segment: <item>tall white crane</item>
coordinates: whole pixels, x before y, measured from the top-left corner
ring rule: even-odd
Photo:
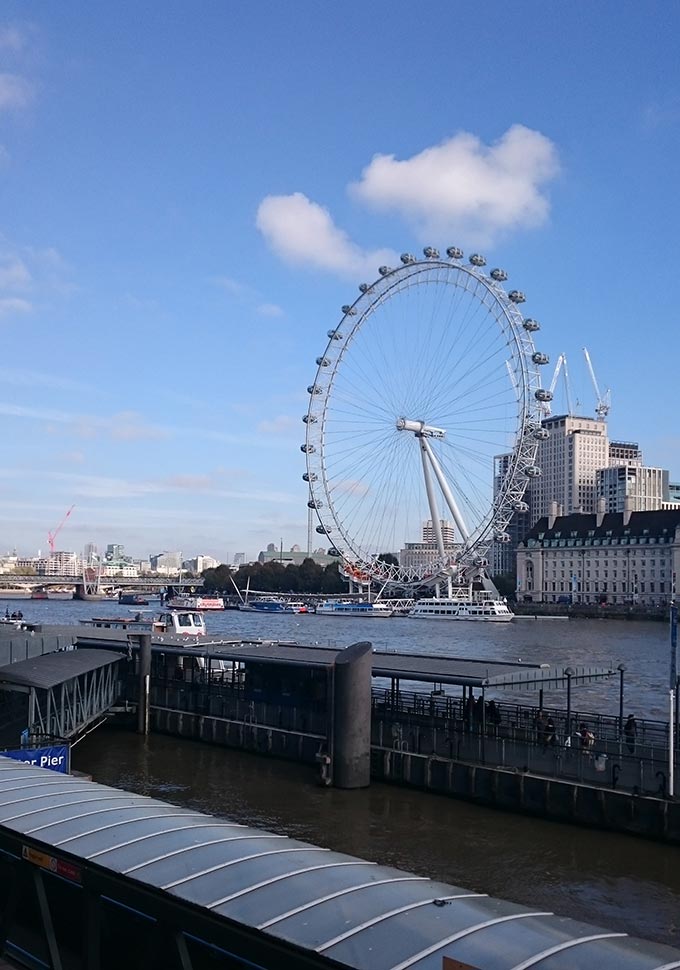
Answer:
[[[598,385],[588,350],[584,346],[583,351],[591,379],[595,391],[597,403],[596,402],[595,412],[598,418],[602,420],[606,419],[611,408],[611,390],[608,389],[602,394]]]
[[[570,416],[574,413],[572,401],[566,354],[561,353],[557,359],[551,383],[549,389],[553,396],[561,371],[563,375],[568,412]],[[550,404],[546,404],[546,417],[551,413]]]

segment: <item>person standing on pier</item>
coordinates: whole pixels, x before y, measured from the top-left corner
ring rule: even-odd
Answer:
[[[624,726],[623,731],[627,748],[630,754],[634,753],[635,749],[637,729],[636,721],[634,715],[630,713]]]

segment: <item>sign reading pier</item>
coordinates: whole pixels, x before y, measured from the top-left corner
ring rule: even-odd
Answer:
[[[63,773],[69,773],[70,763],[69,745],[61,745],[41,748],[25,748],[2,752],[3,756],[44,768]]]

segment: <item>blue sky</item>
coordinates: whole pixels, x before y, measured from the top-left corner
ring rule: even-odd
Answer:
[[[675,269],[680,211],[680,71],[677,54],[680,7],[666,3],[431,3],[211,2],[25,4],[6,0],[0,14],[0,412],[4,458],[0,472],[0,547],[35,553],[72,503],[76,507],[57,545],[80,549],[86,541],[121,542],[138,557],[167,548],[232,557],[239,550],[253,556],[270,541],[306,544],[302,417],[327,330],[388,253],[455,244],[481,251],[527,293],[526,313],[542,321],[540,349],[568,356],[573,395],[590,414],[595,402],[581,353],[588,346],[601,386],[612,388],[611,436],[641,442],[646,462],[680,474],[676,386],[680,345]]]

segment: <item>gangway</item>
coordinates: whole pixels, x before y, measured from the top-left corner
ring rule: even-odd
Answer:
[[[120,665],[124,657],[121,653],[91,649],[79,649],[42,655],[0,667],[0,693],[8,692],[12,695],[24,695],[25,703],[23,711],[26,729],[30,738],[46,738],[55,737],[68,740],[74,739],[113,706],[119,695],[121,678]]]

